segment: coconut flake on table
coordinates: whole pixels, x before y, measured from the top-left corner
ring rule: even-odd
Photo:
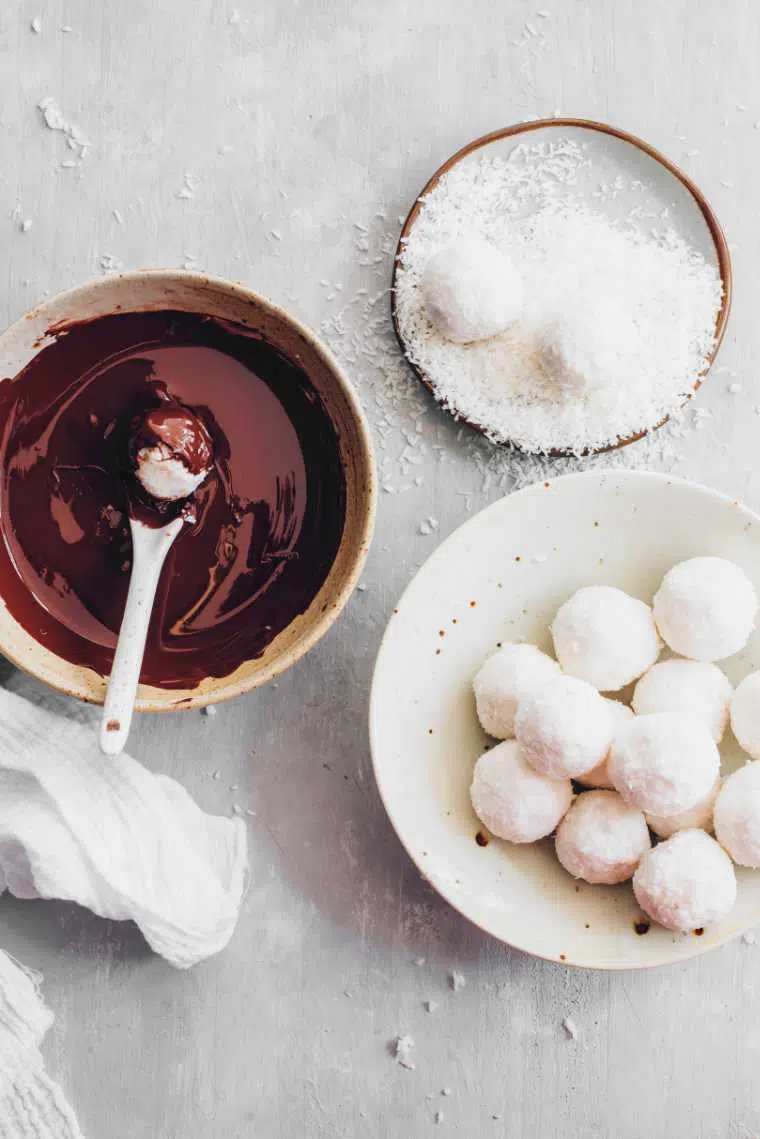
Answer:
[[[564,138],[556,142],[516,147],[508,159],[487,157],[453,167],[422,200],[422,208],[402,250],[396,284],[396,318],[410,359],[430,381],[441,404],[481,427],[494,442],[512,441],[529,452],[560,450],[576,454],[611,444],[655,425],[677,409],[691,393],[712,349],[723,289],[718,271],[673,231],[657,233],[623,222],[613,222],[571,194],[579,173],[588,163],[583,146]],[[524,280],[524,318],[498,337],[474,344],[454,345],[436,332],[425,311],[420,285],[427,263],[439,250],[473,229],[509,258]],[[616,184],[601,187],[596,194],[602,203],[620,192]]]
[[[80,128],[68,120],[52,97],[48,96],[40,101],[37,106],[42,115],[44,122],[48,129],[63,133],[70,149],[76,152],[80,159],[84,159],[90,144]]]

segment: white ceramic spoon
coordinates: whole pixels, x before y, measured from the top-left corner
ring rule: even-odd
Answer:
[[[117,755],[123,750],[129,733],[148,631],[160,574],[171,546],[182,529],[184,520],[181,516],[160,527],[152,527],[130,517],[133,560],[129,589],[104,705],[99,738],[100,748],[106,755]]]

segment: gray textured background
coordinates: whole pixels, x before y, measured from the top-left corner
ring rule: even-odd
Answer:
[[[743,1139],[760,1133],[758,988],[760,948],[741,942],[682,967],[636,975],[581,974],[530,960],[479,934],[425,889],[394,838],[374,790],[366,742],[365,707],[374,653],[395,596],[441,536],[536,469],[475,442],[436,413],[399,364],[387,324],[385,289],[399,216],[438,163],[471,137],[530,115],[564,113],[599,118],[641,134],[694,174],[719,211],[735,255],[736,295],[727,343],[699,402],[714,414],[704,427],[632,449],[625,463],[671,468],[760,505],[757,287],[760,88],[760,12],[754,0],[468,0],[357,0],[353,2],[169,0],[5,0],[0,9],[0,322],[9,323],[44,295],[101,273],[104,256],[130,267],[187,264],[245,281],[321,329],[351,370],[376,428],[383,485],[378,533],[362,591],[320,647],[275,686],[221,708],[214,719],[191,714],[140,722],[131,749],[142,762],[180,778],[206,809],[249,808],[253,882],[235,939],[224,955],[183,975],[148,954],[137,933],[56,904],[1,902],[1,945],[45,973],[45,993],[58,1017],[46,1052],[92,1139],[207,1139],[426,1136],[439,1109],[449,1134],[632,1139]],[[81,167],[59,167],[73,155],[34,107],[50,95],[93,143]],[[416,1039],[417,1068],[406,1072],[387,1054],[387,1041],[405,1031]],[[457,994],[447,987],[451,968],[468,980]],[[560,1027],[569,1014],[580,1036],[570,1043]],[[432,513],[441,526],[425,537],[419,523]],[[187,172],[195,189],[191,198],[177,198]]]

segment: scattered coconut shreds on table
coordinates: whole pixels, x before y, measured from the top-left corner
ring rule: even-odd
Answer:
[[[124,268],[122,260],[114,255],[109,253],[105,253],[100,257],[99,264],[103,273],[108,273],[119,272]]]
[[[187,172],[183,176],[183,183],[181,187],[175,194],[176,198],[182,200],[191,200],[195,198],[195,194],[197,187],[197,181],[194,176]]]
[[[45,97],[38,105],[44,122],[48,129],[60,132],[65,136],[70,149],[76,153],[80,160],[84,159],[90,144],[80,129],[75,125],[68,121],[52,97]]]
[[[441,404],[481,427],[494,442],[512,442],[532,454],[558,450],[578,455],[587,450],[605,447],[654,426],[678,409],[691,392],[714,346],[714,331],[723,293],[719,271],[672,229],[661,228],[666,220],[636,205],[624,221],[610,220],[603,206],[621,194],[645,193],[646,186],[616,177],[593,191],[598,204],[592,210],[574,189],[581,174],[588,180],[586,148],[566,138],[554,142],[516,146],[508,158],[488,157],[455,166],[422,201],[422,208],[403,248],[396,292],[397,321],[411,360],[430,381]],[[419,282],[432,254],[473,229],[508,256],[523,276],[526,300],[522,319],[499,336],[469,344],[454,344],[432,328],[422,300]]]
[[[408,1035],[404,1035],[396,1038],[393,1044],[393,1054],[399,1065],[408,1070],[414,1070],[416,1065],[412,1058],[412,1051],[415,1046],[414,1040]]]
[[[567,1017],[562,1020],[562,1027],[568,1040],[576,1041],[578,1037],[578,1030],[573,1018]]]

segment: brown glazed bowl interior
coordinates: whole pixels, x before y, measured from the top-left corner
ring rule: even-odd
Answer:
[[[126,273],[89,283],[61,294],[34,309],[0,336],[0,377],[15,377],[43,346],[49,328],[119,312],[174,309],[221,318],[245,325],[300,366],[316,389],[336,429],[346,484],[346,516],[341,543],[329,574],[310,606],[274,639],[260,658],[247,661],[226,677],[205,679],[194,687],[165,689],[140,685],[136,710],[156,712],[202,706],[233,697],[273,679],[305,654],[329,628],[346,603],[358,581],[371,541],[376,497],[374,461],[369,430],[353,388],[335,360],[310,331],[283,310],[244,287],[218,278],[177,270],[148,270]],[[38,642],[12,617],[5,606],[0,606],[0,651],[17,666],[60,691],[89,702],[102,703],[108,679],[89,669],[69,663]]]

